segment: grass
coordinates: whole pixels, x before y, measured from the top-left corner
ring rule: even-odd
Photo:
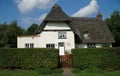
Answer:
[[[74,73],[74,76],[120,76],[120,71],[116,71],[110,72],[102,71],[101,69],[95,68],[90,68],[88,69],[82,70],[82,71],[78,73]]]
[[[39,74],[35,71],[31,71],[23,70],[0,70],[0,76],[62,76],[62,73],[56,73],[50,74],[48,75],[49,74],[41,75],[43,74]]]
[[[116,71],[114,72],[110,72],[98,73],[77,73],[73,75],[77,76],[120,76],[120,71]]]

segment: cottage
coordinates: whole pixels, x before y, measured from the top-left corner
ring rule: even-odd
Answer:
[[[77,17],[70,17],[64,13],[60,6],[59,7],[56,3],[52,8],[48,15],[46,17],[41,24],[37,30],[36,28],[35,34],[31,36],[18,36],[17,39],[17,48],[54,48],[59,49],[59,53],[60,55],[64,55],[66,50],[69,54],[71,51],[71,49],[78,48],[98,48],[106,46],[108,47],[112,47],[112,43],[114,43],[115,42],[113,37],[109,29],[105,23],[102,19],[102,14],[100,13],[99,12],[96,18]]]

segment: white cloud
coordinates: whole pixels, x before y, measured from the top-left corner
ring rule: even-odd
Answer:
[[[98,4],[96,0],[91,0],[90,4],[85,7],[82,8],[77,12],[72,15],[74,17],[88,17],[98,12],[99,5]]]
[[[22,20],[22,24],[29,26],[33,23],[35,23],[40,24],[47,15],[48,14],[44,14],[39,17],[37,18],[28,17],[24,17]]]
[[[58,0],[13,0],[14,2],[18,4],[19,5],[17,5],[21,13],[27,13],[31,11],[36,8],[39,9],[45,9],[50,7],[55,4]]]

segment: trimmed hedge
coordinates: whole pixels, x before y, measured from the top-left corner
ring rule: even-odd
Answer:
[[[74,67],[81,70],[92,67],[98,67],[102,69],[108,70],[113,69],[111,70],[116,70],[120,69],[120,48],[89,48],[85,49],[73,49],[72,51],[73,55],[73,59]]]
[[[0,49],[0,68],[17,68],[28,69],[43,68],[57,68],[58,66],[58,60],[59,56],[58,51],[57,49],[50,49],[42,48],[40,49]]]

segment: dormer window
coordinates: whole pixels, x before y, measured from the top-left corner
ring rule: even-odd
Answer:
[[[88,31],[84,31],[83,34],[84,39],[90,39]]]
[[[67,37],[66,31],[59,31],[58,34],[58,38],[61,39],[66,39]]]

